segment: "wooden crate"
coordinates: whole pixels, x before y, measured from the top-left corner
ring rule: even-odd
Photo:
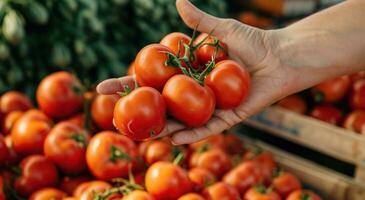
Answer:
[[[295,113],[279,107],[268,107],[262,112],[244,121],[243,123],[265,131],[272,134],[302,145],[343,161],[350,163],[356,166],[355,178],[364,182],[365,182],[365,136],[357,134],[348,130],[317,120],[313,118]]]
[[[320,194],[324,199],[333,200],[365,200],[365,184],[359,181],[317,164],[310,161],[276,148],[270,145],[263,142],[239,135],[241,136],[247,146],[258,146],[265,150],[272,152],[279,166],[286,170],[291,172],[300,178],[305,187],[313,190]]]

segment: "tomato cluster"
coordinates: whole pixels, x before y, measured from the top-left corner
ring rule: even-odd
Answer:
[[[315,118],[332,124],[341,126],[358,134],[365,134],[365,70],[357,73],[343,76],[328,80],[327,80],[300,94],[295,94],[287,97],[279,101],[277,105],[301,114],[307,114]]]

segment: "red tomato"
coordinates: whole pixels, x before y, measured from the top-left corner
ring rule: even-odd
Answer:
[[[273,179],[272,184],[274,189],[282,198],[286,198],[290,193],[296,190],[301,189],[301,184],[298,178],[292,174],[288,172],[279,172],[279,174]]]
[[[260,169],[256,163],[251,161],[247,161],[242,163],[234,168],[225,175],[222,180],[226,183],[234,187],[242,194],[243,194],[251,187],[261,182],[262,182],[262,174],[260,173]]]
[[[39,85],[37,89],[36,95],[38,104],[41,110],[45,112],[50,117],[58,119],[62,118],[66,118],[74,114],[81,109],[82,105],[83,98],[82,93],[82,87],[78,79],[68,72],[60,71],[49,75],[42,80]]]
[[[177,67],[166,66],[166,62],[168,57],[166,52],[173,53],[169,48],[160,44],[151,44],[141,49],[136,58],[134,64],[136,78],[140,86],[149,86],[154,88],[160,91],[162,90],[167,80],[168,80],[174,75],[179,73],[180,69]]]
[[[92,200],[97,199],[94,194],[98,194],[104,192],[112,187],[109,183],[102,181],[89,181],[91,182],[87,182],[83,183],[76,188],[73,196],[78,198],[78,200]],[[110,199],[112,199],[112,197],[107,198]]]
[[[224,140],[224,141],[226,145],[226,152],[227,152],[232,155],[237,154],[242,155],[242,154],[244,151],[244,144],[242,140],[237,136],[230,133],[229,133],[225,135]]]
[[[255,13],[251,12],[243,12],[239,14],[238,19],[239,21],[248,25],[256,27],[260,27],[259,24],[260,26],[259,18]]]
[[[90,178],[86,176],[72,177],[64,176],[59,185],[59,188],[63,191],[67,193],[68,195],[72,195],[76,188],[83,183],[90,181]]]
[[[136,191],[133,191],[127,195],[122,198],[121,200],[155,200],[155,199],[152,195],[145,191],[138,190],[134,190]]]
[[[328,80],[327,80],[313,87],[311,90],[314,100],[317,102],[332,103],[337,102],[343,98],[345,96],[349,89],[351,81],[350,80],[349,76],[343,76]]]
[[[67,195],[66,193],[58,189],[54,188],[45,188],[38,190],[31,195],[29,199],[30,200],[63,200]]]
[[[350,78],[352,82],[354,82],[361,79],[365,79],[365,71],[361,71],[350,75]]]
[[[0,165],[4,164],[7,159],[9,156],[9,151],[4,138],[2,134],[0,134]]]
[[[217,148],[219,148],[223,150],[226,148],[225,139],[224,135],[222,134],[216,134],[218,135],[213,135],[206,138],[200,141],[193,143],[189,144],[189,146],[192,150],[197,151],[202,151]]]
[[[6,200],[6,196],[4,190],[5,182],[3,177],[1,175],[0,177],[0,200]]]
[[[307,190],[299,190],[301,189],[294,191],[291,193],[289,195],[286,199],[287,200],[323,200],[318,195],[311,191]]]
[[[110,131],[104,131],[97,134],[91,139],[87,148],[86,156],[86,160],[90,171],[96,178],[103,180],[111,180],[114,178],[128,177],[128,173],[129,165],[135,166],[135,159],[138,155],[138,151],[137,147],[132,140],[124,136],[114,132]]]
[[[43,145],[46,137],[51,129],[51,121],[45,114],[40,111],[36,110],[29,110],[20,117],[15,124],[12,129],[11,133],[11,137],[13,144],[13,146],[16,152],[22,155],[39,154],[43,154]]]
[[[204,65],[212,60],[212,58],[215,54],[215,62],[218,63],[219,61],[226,60],[228,56],[228,52],[226,44],[222,42],[211,36],[207,36],[209,35],[205,33],[202,33],[195,39],[194,44],[196,45],[202,41],[207,37],[208,37],[198,49],[197,52],[198,59],[201,64]],[[218,48],[214,46],[215,44],[220,46]]]
[[[215,177],[211,172],[204,168],[200,167],[194,167],[196,168],[191,168],[188,173],[188,175],[190,179],[193,184],[193,190],[199,192],[206,187],[211,185],[215,182],[216,178]]]
[[[186,194],[180,197],[178,200],[205,200],[202,196],[196,193],[189,193],[187,194]]]
[[[304,99],[300,96],[296,94],[292,95],[291,95],[284,98],[277,103],[277,105],[281,107],[297,113],[302,114],[306,113],[307,109],[307,105]]]
[[[117,95],[97,95],[93,101],[91,105],[91,114],[93,119],[95,123],[100,129],[105,130],[114,130],[113,119],[113,113],[116,102],[121,98]]]
[[[55,186],[58,181],[58,174],[56,166],[54,165],[52,161],[45,157],[40,155],[32,155],[23,159],[20,164],[21,175],[15,180],[14,187],[16,191],[23,196],[28,196],[34,192],[42,188],[47,187]]]
[[[190,180],[186,171],[180,167],[171,163],[167,162],[160,161],[155,163],[149,167],[146,173],[145,182],[147,191],[157,199],[170,200],[176,200],[181,196],[187,193],[192,191],[192,185]]]
[[[267,189],[263,186],[261,188],[261,186],[259,187],[253,187],[248,190],[245,194],[243,198],[246,200],[281,200],[280,196],[275,192],[271,190]]]
[[[211,88],[216,98],[217,108],[224,109],[230,109],[234,108],[238,106],[245,100],[249,93],[250,87],[250,76],[247,70],[245,70],[244,66],[241,66],[236,62],[232,60],[223,60],[216,64],[214,68],[205,79],[205,84],[210,88]]]
[[[121,98],[116,104],[114,110],[114,123],[117,128],[121,133],[134,140],[144,140],[159,135],[165,126],[166,120],[166,108],[164,100],[161,95],[158,91],[150,87],[141,87],[134,90],[126,96]]]
[[[162,94],[165,100],[169,113],[176,119],[182,122],[190,128],[199,127],[205,124],[211,117],[214,111],[215,105],[215,99],[214,95],[212,91],[209,87],[205,86],[201,86],[198,82],[191,78],[185,75],[177,75],[169,79],[164,88]]]
[[[365,133],[365,111],[361,110],[356,110],[348,114],[344,121],[343,126],[345,128],[358,133]]]
[[[44,155],[49,158],[59,167],[61,171],[67,174],[78,174],[84,172],[87,168],[85,156],[86,148],[88,143],[90,139],[88,132],[82,129],[76,125],[69,122],[61,122],[55,126],[50,132],[46,138],[44,144]]]
[[[12,128],[16,122],[24,113],[25,112],[19,111],[14,111],[9,113],[5,116],[5,117],[2,124],[2,130],[5,135],[9,134],[10,133]]]
[[[10,165],[15,165],[19,162],[21,158],[20,155],[17,154],[13,146],[13,143],[10,135],[6,135],[8,136],[5,136],[4,140],[6,145],[8,149],[8,155],[7,153],[6,163]]]
[[[335,107],[330,105],[318,105],[317,107],[316,105],[310,113],[310,117],[311,116],[317,119],[333,124],[337,124],[341,121],[342,117],[342,112]]]
[[[127,71],[127,75],[131,75],[130,76],[135,74],[134,64],[134,60],[129,66]]]
[[[236,200],[240,199],[240,196],[238,191],[233,187],[228,184],[221,182],[219,182],[205,189],[202,193],[204,197],[208,200]]]
[[[0,99],[0,112],[7,114],[13,111],[26,111],[32,108],[33,106],[31,101],[25,94],[15,91],[9,91],[2,95]]]
[[[173,161],[174,157],[172,153],[173,147],[171,144],[163,141],[155,140],[157,141],[152,141],[148,146],[144,155],[144,158],[147,164],[150,165],[158,161]]]
[[[265,182],[269,182],[271,180],[273,171],[277,166],[272,154],[270,152],[264,151],[260,148],[257,147],[257,148],[252,149],[245,154],[244,156],[244,160],[251,160],[255,162],[258,166],[262,174],[263,178]]]
[[[365,109],[365,79],[361,79],[353,83],[350,97],[350,101],[349,103],[352,109]]]

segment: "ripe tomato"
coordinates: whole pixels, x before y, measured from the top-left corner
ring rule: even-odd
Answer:
[[[365,133],[365,111],[361,110],[355,110],[348,114],[344,121],[343,126],[345,128],[349,130],[351,130],[358,133]]]
[[[202,193],[203,196],[208,200],[236,200],[240,199],[240,196],[238,191],[232,186],[223,182],[219,182],[205,189]]]
[[[40,108],[43,111],[50,117],[58,119],[62,118],[66,118],[74,114],[81,109],[82,105],[83,98],[82,93],[82,87],[78,79],[68,72],[60,71],[49,75],[42,80],[39,85],[36,92],[37,101]]]
[[[304,99],[300,96],[296,94],[292,95],[291,95],[284,98],[277,103],[277,105],[281,107],[297,113],[302,114],[306,113],[307,109],[307,105]]]
[[[262,180],[262,175],[259,168],[256,163],[251,161],[247,161],[240,164],[234,168],[225,175],[222,180],[226,183],[234,187],[242,194],[243,194],[251,187],[261,182]]]
[[[189,193],[187,194],[186,194],[180,197],[178,200],[205,200],[202,196],[196,193]]]
[[[365,109],[365,79],[361,79],[353,83],[350,97],[350,101],[349,103],[352,109]]]
[[[289,195],[286,199],[287,200],[323,200],[318,195],[311,191],[307,190],[299,190],[301,189],[294,191],[291,193]]]
[[[365,79],[365,71],[361,71],[350,75],[350,78],[352,82],[354,82],[361,79]]]
[[[318,105],[317,107],[316,105],[310,113],[310,117],[311,116],[317,119],[333,124],[337,124],[341,121],[342,117],[342,112],[335,107],[330,105]]]
[[[179,73],[180,69],[177,67],[166,66],[166,62],[168,57],[166,52],[173,53],[171,49],[163,45],[159,44],[151,44],[141,49],[136,58],[134,64],[136,78],[140,86],[149,86],[161,91],[167,80],[168,80],[174,75]]]
[[[7,114],[13,111],[26,111],[32,108],[33,106],[31,101],[25,94],[15,91],[9,91],[2,95],[0,99],[0,112],[4,113],[2,114]]]
[[[193,143],[189,144],[189,146],[192,150],[197,151],[202,151],[217,148],[219,148],[223,150],[226,148],[225,139],[223,134],[217,134],[208,137],[200,141]]]
[[[11,137],[13,144],[13,146],[16,152],[22,155],[39,154],[43,154],[43,147],[44,141],[46,137],[51,129],[51,123],[50,119],[42,112],[37,110],[29,110],[22,115],[17,121],[13,127],[11,131]]]
[[[134,64],[134,60],[129,66],[127,71],[127,75],[131,75],[130,76],[135,74]]]
[[[4,138],[2,134],[0,134],[0,165],[4,164],[8,157],[9,157],[8,154],[9,156],[9,151]]]
[[[215,55],[215,62],[218,63],[219,61],[226,60],[228,56],[228,52],[226,44],[222,42],[211,36],[209,36],[205,33],[202,33],[195,39],[194,44],[196,45],[202,41],[207,37],[208,37],[203,43],[197,50],[197,54],[199,62],[203,65],[211,61],[213,56]],[[218,49],[214,46],[215,44],[219,45]]]
[[[133,191],[127,195],[122,198],[121,200],[155,200],[155,199],[152,195],[145,191],[138,190],[134,190],[136,191]]]
[[[223,150],[219,149],[212,149],[202,153],[196,152],[197,157],[195,162],[191,162],[192,167],[201,167],[206,169],[213,173],[218,178],[222,177],[225,173],[231,169],[232,165],[231,161],[228,155]]]
[[[90,172],[97,178],[103,180],[111,180],[114,178],[120,178],[128,176],[128,167],[130,164],[135,165],[135,159],[138,155],[138,151],[137,147],[132,140],[124,136],[114,132],[110,131],[104,131],[97,134],[91,139],[87,148],[86,155],[86,159]]]
[[[59,187],[62,191],[66,192],[67,194],[71,196],[77,187],[83,183],[87,182],[91,180],[90,178],[86,176],[72,177],[65,176],[60,182]]]
[[[134,90],[126,96],[121,98],[116,104],[114,110],[114,123],[117,128],[121,133],[134,140],[143,140],[158,136],[165,126],[166,120],[166,108],[164,100],[161,95],[158,91],[150,87],[141,87]]]
[[[327,80],[313,87],[311,90],[314,100],[317,102],[332,103],[337,102],[343,98],[345,96],[349,89],[351,81],[350,80],[349,76],[343,76],[328,80]]]
[[[7,147],[8,151],[7,157],[5,162],[10,165],[15,165],[21,160],[21,156],[19,154],[18,155],[14,149],[12,140],[10,135],[6,135],[8,136],[5,136],[4,140]]]
[[[155,163],[149,167],[146,173],[145,182],[147,191],[157,199],[170,200],[176,200],[181,196],[187,193],[192,191],[192,184],[190,180],[186,171],[178,166],[168,162],[161,161]]]
[[[298,178],[292,174],[288,172],[279,172],[276,177],[275,176],[272,182],[272,184],[274,189],[282,198],[286,198],[290,193],[296,190],[301,189],[301,184]]]
[[[263,186],[256,186],[258,187],[253,187],[248,190],[245,194],[243,198],[246,200],[281,200],[281,197],[275,192],[271,190],[267,189]]]
[[[215,99],[214,95],[212,91],[209,87],[205,86],[201,86],[198,82],[191,78],[185,75],[177,75],[168,80],[163,90],[162,94],[164,98],[169,112],[175,119],[179,120],[189,127],[191,128],[195,127],[199,127],[205,124],[211,117],[214,111],[215,105]]]
[[[226,152],[227,152],[232,155],[238,154],[241,155],[244,151],[244,144],[242,140],[237,136],[230,133],[229,133],[225,135],[224,140],[224,141],[226,145]]]
[[[238,19],[239,21],[248,25],[256,27],[260,27],[260,22],[259,22],[260,20],[258,16],[254,13],[253,12],[249,12],[245,11],[245,12],[240,13],[238,17]]]
[[[205,84],[210,88],[211,88],[216,98],[216,102],[217,108],[224,109],[230,109],[234,108],[238,106],[245,100],[249,93],[250,87],[250,76],[247,70],[236,62],[232,60],[223,60],[216,64],[214,68],[205,79]]]
[[[103,181],[89,181],[91,182],[87,182],[83,183],[76,188],[73,196],[77,198],[79,199],[77,200],[92,200],[97,199],[95,196],[95,194],[101,193],[113,187],[108,183]],[[110,199],[112,198],[107,198]]]
[[[86,148],[90,138],[89,134],[87,132],[76,125],[69,122],[62,122],[53,127],[53,128],[47,136],[44,143],[44,155],[49,158],[59,167],[61,171],[67,174],[78,174],[84,172],[87,168],[85,156]]]
[[[93,101],[91,105],[91,114],[93,119],[95,123],[100,129],[105,130],[112,130],[114,129],[113,122],[113,113],[116,102],[121,98],[117,95],[97,95]]]
[[[38,155],[30,155],[22,160],[20,164],[21,175],[15,180],[14,187],[16,191],[23,196],[28,196],[34,192],[42,188],[47,187],[55,186],[58,181],[58,174],[57,169],[53,162],[44,156]]]
[[[200,167],[194,167],[196,168],[191,168],[188,173],[188,175],[193,185],[193,190],[197,192],[199,192],[206,187],[211,185],[215,182],[216,178],[215,177],[211,172],[204,168]]]
[[[157,141],[152,141],[148,146],[144,155],[144,158],[147,164],[150,165],[158,161],[173,161],[174,157],[172,153],[173,147],[171,144],[163,141],[155,140]]]
[[[56,200],[63,200],[67,195],[66,193],[58,189],[54,188],[44,188],[39,190],[38,190],[31,195],[29,199],[30,200],[51,200],[49,199]]]
[[[0,200],[6,200],[6,196],[4,191],[4,187],[6,183],[5,182],[3,176],[0,176]]]
[[[5,117],[2,124],[2,130],[5,135],[6,135],[10,133],[12,128],[16,122],[24,113],[25,112],[19,111],[13,111],[9,113],[5,116]]]
[[[263,178],[265,182],[266,183],[270,181],[272,177],[272,173],[273,171],[277,166],[272,154],[270,152],[264,151],[260,148],[256,147],[258,148],[254,148],[249,151],[244,155],[244,159],[245,161],[250,160],[254,161],[256,163],[260,170],[262,174]]]

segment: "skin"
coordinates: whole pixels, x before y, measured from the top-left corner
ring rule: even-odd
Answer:
[[[212,34],[227,45],[229,57],[246,66],[251,75],[251,92],[246,101],[236,108],[231,110],[216,110],[214,116],[203,126],[192,129],[187,129],[181,124],[169,121],[161,135],[173,134],[172,138],[173,144],[182,144],[191,143],[202,139],[210,135],[220,133],[286,96],[316,85],[323,81],[343,75],[358,72],[364,69],[363,55],[365,54],[365,41],[362,37],[365,33],[364,16],[365,2],[361,0],[346,1],[297,22],[285,28],[276,30],[261,30],[241,23],[235,20],[218,18],[207,14],[195,7],[187,0],[177,0],[176,3],[178,11],[184,22],[191,28],[195,28],[198,23],[198,31],[208,33],[214,29]],[[123,85],[133,83],[133,77],[123,77],[119,79],[108,79],[97,86],[98,93],[109,94],[123,90]],[[333,18],[340,19],[333,22]]]

